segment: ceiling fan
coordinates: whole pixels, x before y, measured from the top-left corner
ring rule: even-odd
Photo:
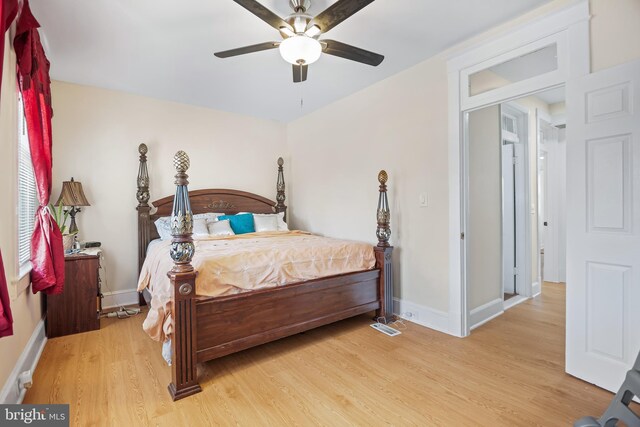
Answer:
[[[379,65],[383,60],[385,56],[333,40],[324,39],[319,40],[320,36],[324,34],[375,0],[338,0],[314,18],[306,13],[312,0],[289,0],[293,13],[282,19],[256,0],[233,0],[280,32],[283,40],[279,42],[267,42],[215,53],[217,58],[226,58],[271,49],[278,47],[281,55],[284,60],[292,64],[294,84],[307,80],[308,65],[318,60],[322,53],[340,57],[373,66]]]

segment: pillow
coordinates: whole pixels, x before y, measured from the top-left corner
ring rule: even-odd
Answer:
[[[247,214],[225,215],[218,217],[219,222],[220,221],[228,219],[233,230],[235,234],[243,234],[248,233],[255,232],[255,228],[252,214],[248,213]]]
[[[230,225],[230,220],[217,220],[219,221],[209,222],[207,225],[208,229],[208,233],[213,236],[226,236],[235,234]]]
[[[193,221],[193,235],[196,236],[208,236],[209,232],[207,227],[207,223],[208,219],[206,218],[195,218]]]
[[[254,215],[254,224],[256,232],[271,231],[278,231],[278,221],[276,215],[265,215],[267,216]]]
[[[157,219],[154,223],[161,240],[167,240],[172,238],[171,231],[170,223],[171,217],[162,217]]]
[[[171,216],[165,216],[157,219],[154,223],[159,235],[162,240],[167,240],[172,238],[171,231]],[[194,227],[194,234],[196,234],[195,230],[195,226],[196,220],[203,219],[206,221],[210,220],[214,220],[220,214],[212,213],[205,213],[193,215]]]
[[[218,221],[218,218],[221,216],[226,215],[223,213],[209,213],[210,216],[206,218],[206,220],[207,224]]]
[[[289,229],[285,221],[284,220],[284,212],[279,212],[281,213],[273,214],[253,214],[255,218],[256,217],[273,217],[277,219],[277,231],[289,231]]]

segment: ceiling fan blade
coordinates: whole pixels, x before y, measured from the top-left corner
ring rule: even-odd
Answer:
[[[234,0],[234,1],[277,30],[281,31],[280,30],[281,27],[292,29],[290,25],[283,20],[277,15],[271,11],[255,0]]]
[[[267,42],[243,47],[220,52],[216,52],[214,55],[219,58],[226,58],[246,54],[266,50],[272,49],[278,47],[279,43],[277,42]]]
[[[293,82],[296,83],[302,82],[307,80],[308,66],[309,65],[294,65],[296,64],[292,65],[293,75]]]
[[[323,33],[325,33],[345,20],[360,10],[374,1],[375,0],[338,0],[314,18],[312,22],[319,26]]]
[[[359,48],[333,40],[321,40],[321,43],[325,45],[323,52],[327,54],[340,57],[373,66],[377,66],[384,60],[384,56]]]

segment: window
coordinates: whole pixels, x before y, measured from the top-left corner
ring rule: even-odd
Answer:
[[[21,96],[19,96],[18,105],[18,213],[18,262],[21,273],[27,267],[30,261],[31,251],[31,238],[33,231],[36,211],[38,206],[35,178],[30,153],[29,142],[24,114],[24,109]]]

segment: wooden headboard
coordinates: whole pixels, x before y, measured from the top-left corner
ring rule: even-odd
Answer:
[[[285,188],[283,169],[283,158],[278,158],[278,169],[276,192],[276,202],[255,194],[243,191],[228,189],[205,189],[189,191],[189,198],[193,214],[213,212],[213,213],[236,214],[240,212],[263,213],[275,213],[284,212],[286,221]],[[160,217],[171,216],[174,198],[174,194],[149,203],[149,180],[146,155],[148,151],[146,144],[139,144],[139,168],[137,180],[138,244],[138,262],[140,271],[146,256],[147,247],[152,240],[159,238],[154,221]]]

